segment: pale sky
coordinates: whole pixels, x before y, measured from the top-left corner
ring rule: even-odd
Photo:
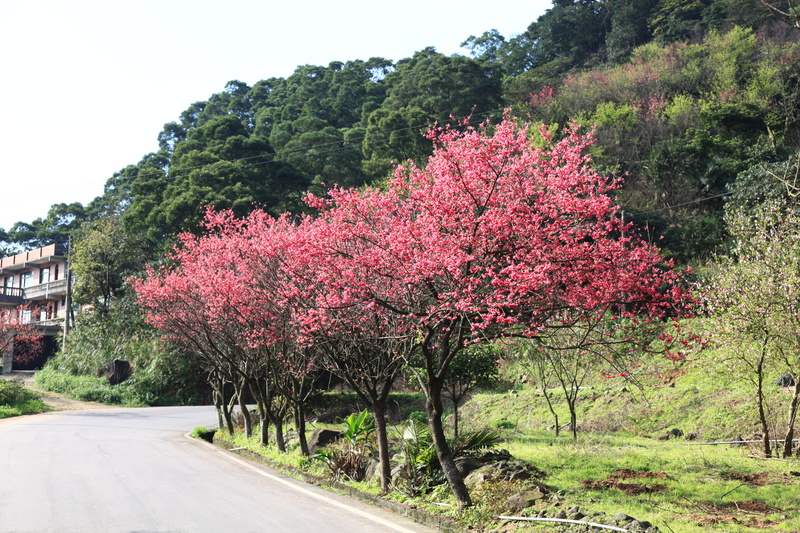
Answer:
[[[408,0],[384,3],[377,0],[224,0],[0,0],[0,101],[4,107],[0,135],[0,228],[8,229],[17,221],[30,222],[45,215],[52,204],[79,202],[84,205],[103,192],[103,185],[112,174],[158,148],[157,136],[165,123],[175,120],[192,103],[222,91],[228,81],[237,79],[251,85],[262,79],[289,76],[298,65],[383,57],[396,61],[430,45],[443,54],[467,53],[458,46],[468,37],[494,28],[507,38],[521,33],[551,5],[550,0]]]

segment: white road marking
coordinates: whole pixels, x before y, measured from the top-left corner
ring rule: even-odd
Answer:
[[[400,533],[418,533],[393,523],[376,516],[330,498],[304,488],[293,482],[280,478],[252,465],[236,456],[209,443],[187,435],[185,436],[191,440],[210,447],[215,451],[222,454],[226,458],[247,468],[261,475],[284,485],[292,489],[332,505],[336,506],[359,516],[380,524]]]

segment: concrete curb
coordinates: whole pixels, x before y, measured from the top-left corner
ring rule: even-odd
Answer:
[[[278,463],[247,449],[237,448],[231,443],[220,438],[215,435],[213,441],[214,447],[264,465],[274,470],[278,471],[309,484],[325,488],[359,501],[373,505],[421,524],[444,533],[463,533],[469,531],[467,527],[442,516],[434,515],[407,505],[392,501],[370,494],[362,492],[354,488],[327,478],[316,476],[292,466]],[[186,436],[194,440],[199,440],[188,434]]]

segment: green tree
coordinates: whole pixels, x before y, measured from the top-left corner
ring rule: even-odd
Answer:
[[[459,421],[458,408],[468,394],[478,388],[489,387],[498,380],[498,363],[502,354],[494,346],[487,344],[475,344],[458,353],[451,363],[448,373],[445,377],[442,394],[452,402],[454,411],[453,418],[454,439],[459,438]]]
[[[491,75],[490,69],[469,58],[461,56],[446,56],[429,47],[397,62],[395,70],[387,74],[384,80],[388,89],[387,97],[380,106],[369,114],[366,123],[366,135],[364,141],[365,170],[374,177],[385,177],[394,165],[413,159],[418,162],[423,160],[431,153],[432,144],[420,135],[429,129],[434,122],[447,122],[451,116],[459,118],[475,115],[482,118],[488,114],[498,112],[501,106],[501,87],[499,79]]]
[[[111,303],[112,299],[123,294],[125,290],[125,280],[137,266],[136,241],[124,229],[119,216],[109,215],[81,226],[80,234],[73,243],[69,253],[70,268],[77,277],[74,299],[77,304],[90,304],[101,310],[107,309]]]
[[[708,287],[707,305],[717,337],[728,346],[732,365],[736,371],[731,374],[753,384],[765,457],[772,456],[771,435],[773,421],[768,418],[766,406],[766,388],[769,384],[769,376],[789,372],[796,378],[792,396],[789,403],[782,457],[791,457],[795,425],[800,404],[800,320],[797,311],[797,303],[800,299],[800,219],[797,214],[797,205],[767,204],[753,211],[733,211],[727,216],[728,228],[735,242],[730,256],[721,258]]]

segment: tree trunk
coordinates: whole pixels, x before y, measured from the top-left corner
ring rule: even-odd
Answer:
[[[260,429],[259,434],[260,444],[265,447],[269,445],[269,417],[264,413],[260,411],[259,416]]]
[[[794,381],[794,386],[792,398],[790,404],[786,435],[784,441],[783,458],[790,458],[792,454],[794,442],[794,430],[798,412],[798,408],[800,407],[800,375],[793,375]],[[798,449],[798,455],[800,455],[800,446]]]
[[[225,418],[226,425],[230,434],[233,435],[235,429],[232,414],[235,403],[235,397],[232,397],[229,402],[223,404],[223,414]]]
[[[267,404],[268,398],[266,397],[265,390],[261,389],[257,380],[249,378],[248,383],[251,393],[255,399],[257,408],[259,424],[259,439],[260,445],[266,447],[269,443],[269,422],[270,420],[267,411]]]
[[[305,433],[305,421],[304,408],[302,403],[295,403],[293,411],[294,411],[295,426],[298,436],[301,452],[303,456],[309,456],[310,454],[307,439]]]
[[[386,424],[385,409],[383,402],[377,401],[373,401],[372,406],[372,412],[374,420],[378,446],[378,452],[380,464],[381,486],[382,495],[388,494],[391,488],[391,469],[389,453],[389,447]]]
[[[458,421],[458,402],[454,400],[453,405],[454,413],[453,418],[454,434],[454,438],[458,438],[459,434]]]
[[[764,453],[766,458],[772,457],[769,428],[764,407],[763,377],[763,371],[766,354],[766,341],[765,341],[759,361],[757,365],[757,398],[759,418],[762,431],[762,442]]]
[[[252,435],[252,421],[246,403],[246,389],[245,384],[243,381],[237,384],[236,391],[239,407],[243,418],[245,437],[249,439]]]
[[[577,440],[577,416],[576,409],[577,395],[577,391],[574,391],[575,395],[566,394],[566,399],[570,415],[570,423],[573,440]]]
[[[225,392],[227,384],[222,377],[208,380],[212,387],[215,406],[217,410],[218,422],[219,429],[226,428],[231,435],[234,433],[234,428],[231,413],[232,405],[229,405]]]
[[[225,423],[223,412],[224,406],[221,396],[215,388],[212,393],[214,403],[218,421],[218,428],[222,429],[224,426],[224,421]]]
[[[440,465],[457,502],[459,508],[469,507],[473,505],[468,489],[465,484],[463,477],[456,468],[453,456],[445,435],[442,421],[443,409],[441,399],[441,385],[430,379],[427,394],[426,408],[430,428]]]
[[[275,428],[275,436],[276,446],[279,452],[285,453],[286,449],[285,440],[283,430],[283,420],[276,417],[272,422]]]
[[[555,426],[555,436],[558,437],[560,433],[560,424],[558,415],[554,408],[550,395],[544,387],[542,389],[543,395],[545,399],[549,409],[554,418]]]

